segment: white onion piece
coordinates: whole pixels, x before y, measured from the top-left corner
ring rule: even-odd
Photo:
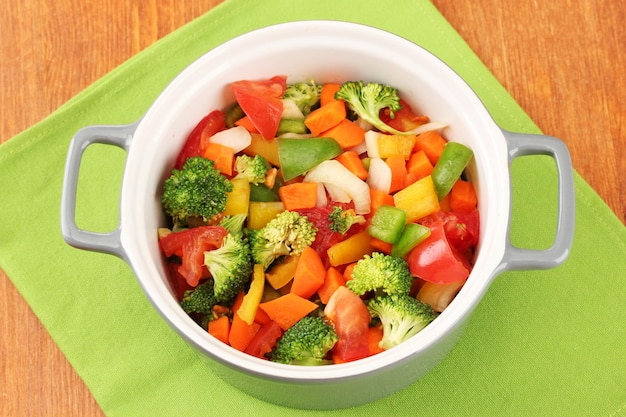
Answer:
[[[325,183],[325,188],[329,195],[332,201],[340,203],[347,203],[352,200],[350,196],[341,188],[333,184]]]
[[[282,102],[283,106],[283,110],[281,118],[286,119],[304,119],[305,117],[301,110],[298,107],[294,100],[288,99],[283,99]]]
[[[328,203],[328,201],[325,187],[322,183],[318,183],[317,191],[316,206],[317,207],[326,207]]]
[[[435,122],[437,121],[433,122],[430,122],[419,126],[413,129],[406,132],[407,133],[414,134],[418,135],[429,131],[438,130],[442,129],[448,126],[446,123],[440,122]]]
[[[371,204],[369,186],[346,168],[339,162],[335,160],[326,160],[321,163],[309,171],[304,178],[304,182],[315,182],[322,183],[326,186],[330,184],[343,190],[351,199],[354,203],[355,214],[366,214],[370,212]]]
[[[364,153],[367,152],[367,148],[365,140],[364,142],[363,140],[360,144],[348,149],[348,150],[356,152],[359,156],[360,155]]]
[[[379,148],[378,143],[378,139],[381,133],[371,130],[370,130],[365,133],[365,141],[367,153],[368,157],[373,158],[379,158],[380,156]]]
[[[389,193],[392,177],[391,168],[380,158],[371,158],[370,161],[369,172],[368,176],[367,183],[371,188],[385,193]]]
[[[210,142],[219,144],[233,148],[234,152],[237,153],[248,147],[251,143],[251,135],[244,127],[239,126],[221,131],[215,134],[210,138]]]

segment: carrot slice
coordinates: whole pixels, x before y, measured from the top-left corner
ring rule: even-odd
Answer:
[[[341,88],[341,84],[335,83],[326,83],[323,84],[320,96],[320,105],[323,106],[333,101],[337,100],[335,97],[336,92]]]
[[[245,116],[240,119],[234,122],[235,126],[241,126],[251,133],[259,133],[258,129],[254,126],[252,122],[248,116]]]
[[[327,304],[334,291],[341,286],[345,286],[345,280],[343,274],[333,267],[330,267],[326,272],[324,280],[321,286],[317,290],[318,295],[320,299],[323,304]]]
[[[377,326],[373,327],[369,327],[367,335],[369,355],[370,356],[384,351],[384,349],[379,346],[381,340],[383,336],[383,331],[381,326]]]
[[[246,323],[237,313],[243,301],[244,292],[240,292],[237,296],[233,305],[233,316],[228,341],[231,346],[237,350],[244,351],[261,326],[259,323],[254,322],[251,324]]]
[[[261,303],[259,307],[265,311],[270,318],[274,321],[284,330],[288,329],[301,319],[316,309],[318,306],[314,303],[293,293],[289,293],[267,302]]]
[[[231,147],[212,142],[208,142],[203,153],[203,157],[213,161],[215,165],[215,168],[219,169],[221,173],[231,176],[233,172],[234,156],[234,151]]]
[[[391,254],[392,244],[373,237],[372,237],[370,241],[370,245],[377,251],[387,254]]]
[[[417,136],[415,141],[414,152],[421,150],[423,150],[432,164],[435,165],[441,154],[446,143],[446,140],[436,131],[428,131]]]
[[[389,192],[393,193],[400,190],[405,187],[406,183],[407,174],[406,161],[402,155],[395,155],[388,157],[385,161],[391,171],[391,182]]]
[[[354,262],[349,264],[345,267],[343,274],[344,280],[347,282],[352,279],[352,273],[357,263],[358,262]]]
[[[433,165],[426,154],[423,150],[419,150],[419,151],[412,153],[407,163],[407,169],[408,173],[414,175],[417,181],[418,180],[426,176],[431,174],[434,166]]]
[[[327,130],[320,133],[320,136],[333,138],[338,142],[343,149],[348,149],[357,146],[365,140],[365,130],[353,122],[348,119],[343,119],[335,126]]]
[[[451,209],[454,211],[467,212],[473,211],[477,205],[477,196],[473,186],[470,182],[458,179],[453,186],[449,194],[450,198],[449,204]]]
[[[290,292],[308,300],[318,289],[323,284],[326,273],[326,270],[319,254],[308,245],[301,254],[297,264]]]
[[[306,116],[304,123],[311,132],[313,136],[319,136],[321,132],[323,132],[335,126],[347,117],[345,102],[341,100],[336,100],[313,111]]]
[[[279,188],[278,193],[285,209],[291,211],[300,209],[315,208],[317,201],[317,196],[318,184],[314,182],[299,182],[286,185]]]
[[[366,180],[368,176],[368,172],[364,165],[362,160],[359,156],[355,151],[346,151],[341,154],[335,158],[338,161],[352,173],[362,180]]]
[[[231,325],[228,316],[220,316],[219,318],[209,321],[208,326],[208,332],[213,336],[224,343],[229,344],[229,336]]]
[[[394,206],[394,200],[393,196],[387,193],[377,190],[370,188],[371,210],[370,214],[373,215],[379,207],[383,205],[387,205]]]

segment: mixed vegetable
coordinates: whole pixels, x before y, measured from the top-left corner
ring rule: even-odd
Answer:
[[[295,365],[323,365],[357,360],[393,348],[419,332],[450,304],[470,274],[479,232],[476,192],[464,173],[473,151],[460,143],[447,142],[440,132],[445,126],[415,112],[393,87],[359,81],[340,83],[297,82],[289,84],[283,75],[264,80],[242,80],[231,83],[236,100],[230,108],[213,110],[197,124],[187,139],[163,185],[162,204],[172,224],[159,230],[159,241],[180,306],[214,337],[238,350],[266,360]]]

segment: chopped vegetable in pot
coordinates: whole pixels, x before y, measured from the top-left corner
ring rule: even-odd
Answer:
[[[170,226],[159,229],[159,240],[173,287],[182,309],[211,335],[234,348],[261,359],[292,365],[319,366],[354,361],[391,349],[416,335],[449,305],[470,275],[479,234],[479,218],[476,192],[464,174],[473,151],[460,143],[447,142],[441,131],[445,126],[415,112],[394,87],[374,82],[317,83],[313,80],[288,84],[285,76],[278,75],[265,80],[239,80],[230,85],[237,100],[224,109],[215,109],[198,122],[179,153],[170,175],[164,182],[161,197],[165,214],[170,218]]]

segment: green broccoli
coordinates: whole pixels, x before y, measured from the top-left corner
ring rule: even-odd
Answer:
[[[247,240],[233,235],[229,233],[224,238],[220,247],[216,249],[204,252],[204,263],[207,267],[212,277],[214,284],[214,295],[217,302],[228,302],[234,299],[238,293],[246,288],[250,281],[253,268],[252,260],[250,254],[250,249]]]
[[[339,233],[343,235],[355,224],[362,224],[366,221],[364,215],[356,215],[355,211],[351,209],[344,210],[337,206],[335,206],[332,211],[328,216],[329,223],[329,227],[331,231]]]
[[[379,296],[367,301],[367,307],[372,317],[380,320],[383,330],[383,336],[379,344],[380,347],[386,350],[398,345],[416,334],[434,320],[436,314],[430,305],[423,303],[415,298],[405,294],[388,295]]]
[[[226,193],[232,191],[232,184],[215,167],[213,161],[200,157],[191,157],[185,162],[180,170],[172,170],[170,177],[165,180],[163,192],[161,199],[166,213],[172,217],[175,223],[182,225],[187,224],[187,219],[193,217],[201,217],[205,222],[215,215],[224,211],[227,197]]]
[[[332,326],[319,316],[313,317],[308,316],[300,320],[286,331],[281,338],[277,341],[276,345],[270,354],[270,361],[287,364],[313,366],[330,364],[333,362],[324,358],[338,340],[338,336]]]
[[[262,264],[266,270],[277,258],[286,255],[297,255],[301,254],[304,248],[312,244],[315,239],[317,230],[307,217],[295,211],[283,211],[259,230],[250,230],[248,236],[250,244],[252,256],[254,263]]]
[[[231,234],[236,237],[243,237],[244,223],[247,218],[247,214],[236,214],[234,215],[228,215],[223,217],[218,224],[218,225],[223,227]]]
[[[362,81],[350,81],[344,83],[336,93],[335,98],[344,100],[355,113],[364,120],[368,122],[381,131],[396,134],[401,134],[405,136],[406,132],[402,132],[395,129],[383,122],[380,118],[380,111],[385,108],[389,108],[389,113],[392,118],[394,117],[394,111],[400,110],[401,106],[398,94],[398,90],[390,86],[383,86],[382,84],[373,82],[366,84]]]
[[[183,309],[187,314],[194,313],[205,315],[210,315],[212,308],[217,302],[215,298],[213,288],[214,288],[214,284],[212,280],[208,280],[201,283],[193,289],[185,291],[185,292],[180,304]]]
[[[370,255],[365,255],[362,259],[358,261],[352,272],[352,279],[347,282],[347,287],[359,296],[371,291],[376,295],[387,294],[387,295],[396,294],[404,295],[409,293],[413,279],[406,261],[402,258],[391,256],[379,252],[375,252]]]
[[[285,91],[283,98],[292,100],[302,112],[305,116],[310,113],[312,108],[319,103],[322,86],[317,84],[313,81],[309,82],[311,83],[301,82],[288,85]]]
[[[265,181],[266,175],[271,166],[269,162],[258,154],[253,157],[244,154],[237,157],[235,161],[235,169],[237,172],[236,178],[246,178],[251,183],[256,185]]]

